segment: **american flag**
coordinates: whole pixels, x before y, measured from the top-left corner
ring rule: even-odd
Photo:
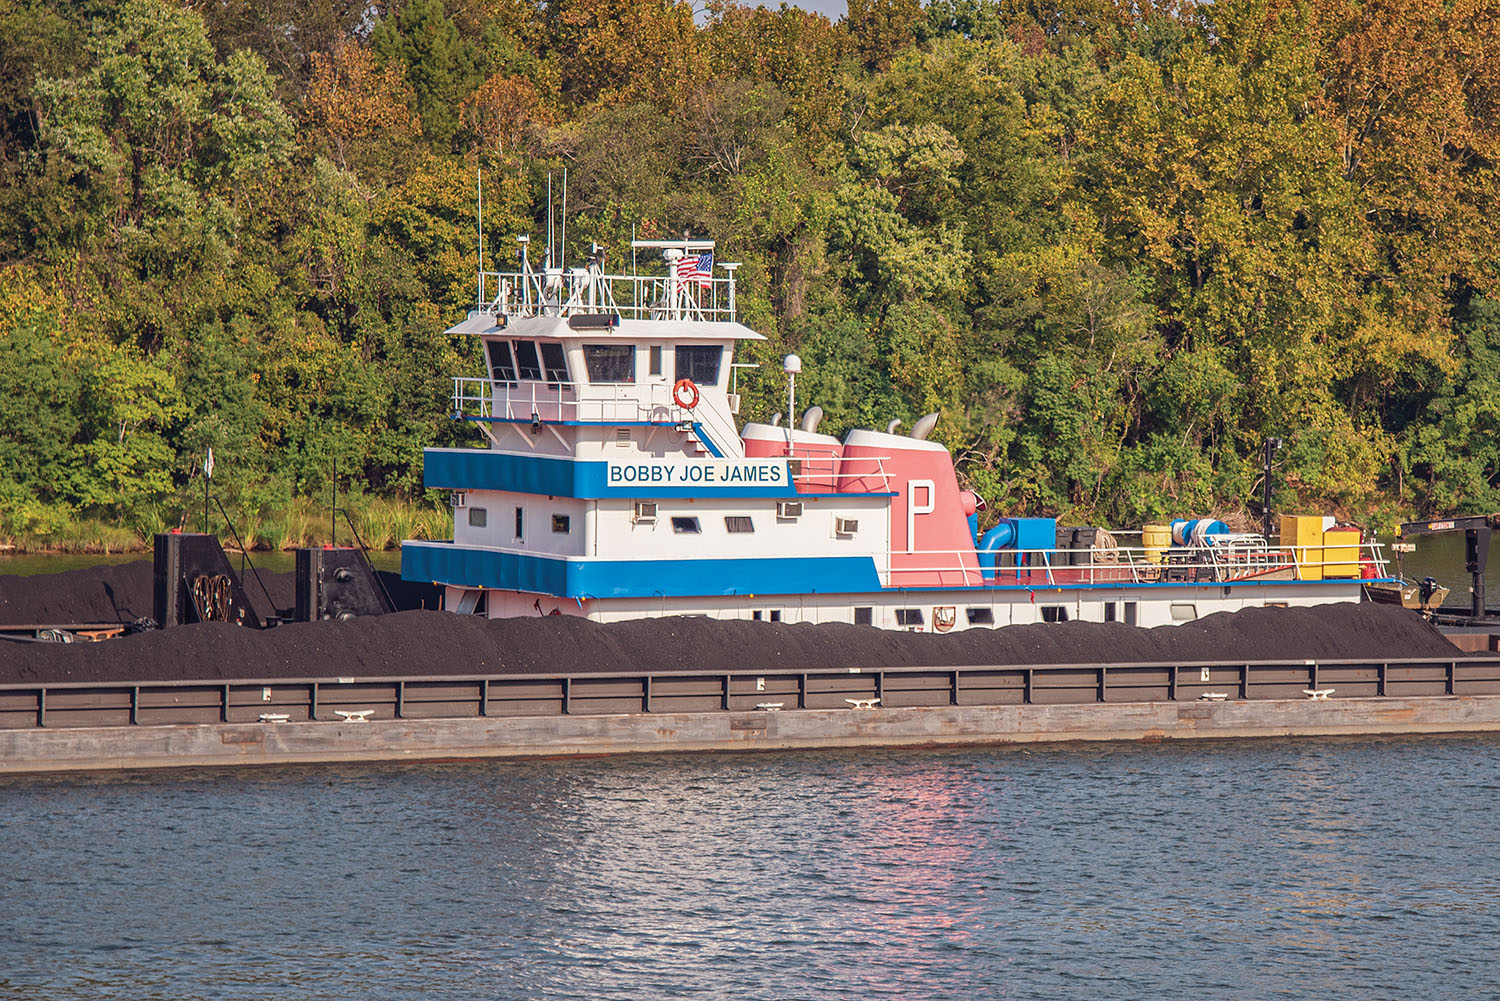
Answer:
[[[713,255],[711,251],[696,255],[684,254],[676,263],[676,277],[678,281],[684,284],[696,279],[700,288],[709,288],[713,263]]]

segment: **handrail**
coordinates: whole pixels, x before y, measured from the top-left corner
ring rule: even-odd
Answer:
[[[679,279],[672,275],[605,274],[590,267],[536,271],[480,271],[478,307],[512,316],[561,316],[608,311],[630,319],[735,321],[735,280],[733,271],[726,277]]]

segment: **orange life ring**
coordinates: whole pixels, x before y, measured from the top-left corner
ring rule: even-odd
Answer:
[[[700,399],[700,393],[698,388],[690,379],[682,378],[675,383],[672,391],[673,401],[682,408],[690,410],[696,407]]]

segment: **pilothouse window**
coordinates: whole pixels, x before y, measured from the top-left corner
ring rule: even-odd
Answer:
[[[564,350],[561,344],[542,342],[540,346],[542,360],[548,382],[554,384],[566,383],[570,381]]]
[[[719,378],[720,363],[723,351],[722,346],[678,346],[675,350],[675,379],[689,379],[699,386],[716,385]]]
[[[591,345],[587,344],[582,347],[589,382],[596,383],[633,384],[635,380],[635,346],[620,344]]]
[[[517,381],[516,366],[509,341],[486,341],[486,346],[492,382],[510,384]]]
[[[518,340],[513,342],[516,363],[520,379],[527,380],[540,381],[542,377],[541,366],[535,342]]]

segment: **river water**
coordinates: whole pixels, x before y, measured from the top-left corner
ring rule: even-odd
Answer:
[[[1193,743],[998,750],[778,753],[0,780],[0,836],[8,851],[0,889],[0,997],[11,999],[212,999],[847,998],[1449,998],[1494,996],[1500,977],[1500,740],[1485,737]]]

